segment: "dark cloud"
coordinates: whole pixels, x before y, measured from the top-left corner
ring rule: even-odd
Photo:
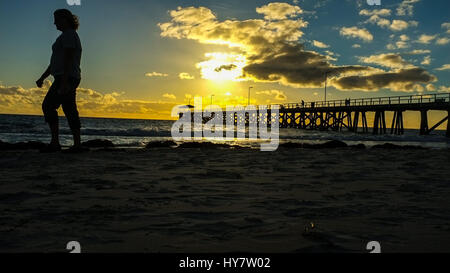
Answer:
[[[238,67],[234,64],[231,64],[227,65],[223,65],[215,69],[215,72],[221,72],[223,70],[232,70],[237,68]]]
[[[262,81],[279,81],[285,84],[292,84],[301,87],[319,87],[323,86],[325,79],[325,74],[333,75],[353,73],[365,73],[376,70],[374,68],[362,66],[334,66],[328,61],[327,57],[316,52],[304,50],[302,45],[295,45],[285,44],[276,52],[269,55],[263,56],[261,60],[256,61],[248,66],[244,67],[244,76],[252,78]],[[254,59],[257,60],[256,56]]]
[[[438,79],[423,69],[415,67],[415,68],[400,69],[400,70],[393,72],[376,73],[363,76],[349,76],[340,78],[333,80],[333,85],[342,90],[365,90],[369,91],[374,90],[378,90],[382,88],[389,88],[393,91],[414,91],[422,89],[421,85],[419,83],[425,84],[434,82]]]

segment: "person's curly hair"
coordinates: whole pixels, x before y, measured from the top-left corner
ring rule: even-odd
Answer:
[[[66,9],[59,9],[54,12],[54,16],[57,17],[65,18],[69,23],[72,29],[77,30],[79,27],[79,20],[77,16],[71,13],[72,12]]]

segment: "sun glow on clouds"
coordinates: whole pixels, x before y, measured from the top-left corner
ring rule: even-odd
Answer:
[[[247,61],[244,55],[228,53],[218,52],[212,53],[206,53],[205,57],[209,59],[209,60],[201,62],[197,64],[197,68],[199,68],[203,79],[214,81],[243,81],[242,77],[243,73],[243,68],[247,65]]]
[[[238,20],[234,19],[221,20],[207,7],[180,7],[169,12],[171,19],[167,22],[158,24],[161,30],[160,37],[191,40],[204,44],[227,46],[231,53],[214,52],[205,54],[206,59],[195,65],[200,71],[202,78],[210,80],[211,92],[225,94],[233,83],[244,80],[257,82],[274,83],[297,88],[323,88],[325,73],[337,75],[329,81],[330,85],[339,90],[352,91],[378,91],[385,88],[394,91],[412,92],[422,86],[438,81],[436,77],[423,68],[409,65],[402,59],[394,55],[370,56],[360,60],[364,65],[336,65],[330,62],[334,57],[307,48],[301,40],[309,24],[301,17],[302,8],[285,3],[275,3],[256,8],[258,14],[264,18]],[[348,27],[343,26],[336,28],[344,38],[359,39],[368,44],[375,41],[373,34],[365,28],[356,26]],[[415,21],[389,21],[390,30],[399,31],[419,24]],[[381,17],[392,13],[385,10],[374,14],[368,11],[360,15],[377,15],[372,19],[377,22]],[[418,43],[429,44],[439,36],[430,37],[422,35]],[[406,41],[402,40],[398,47],[406,47]],[[448,40],[441,39],[437,42],[444,45]],[[316,43],[316,46],[326,48],[328,45]],[[414,3],[418,0],[404,0],[405,3]],[[443,23],[442,28],[447,28],[447,24]],[[371,63],[381,67],[372,67]],[[333,47],[329,45],[331,51]]]
[[[124,92],[116,92],[102,93],[98,91],[87,88],[79,87],[77,90],[77,104],[81,116],[119,118],[140,118],[166,119],[170,117],[171,109],[178,104],[175,101],[176,96],[168,93],[162,96],[170,101],[158,101],[134,100],[124,98]],[[24,88],[19,85],[15,86],[5,86],[0,83],[0,113],[23,114],[30,114],[37,115],[42,114],[42,102],[46,94],[52,83],[48,80],[45,80],[43,88]]]

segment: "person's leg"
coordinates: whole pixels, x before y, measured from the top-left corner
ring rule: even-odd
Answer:
[[[59,85],[59,81],[55,80],[48,92],[42,104],[42,109],[44,114],[45,120],[49,125],[51,133],[51,139],[50,146],[55,147],[60,147],[59,140],[59,130],[58,115],[57,110],[60,105],[58,98],[57,90]]]
[[[59,139],[59,123],[57,118],[54,122],[50,122],[49,125],[51,133],[51,140],[50,145],[53,146],[60,146]]]
[[[81,147],[81,124],[79,116],[79,113],[77,109],[76,100],[76,89],[78,86],[80,81],[75,79],[70,79],[71,90],[69,94],[65,95],[65,98],[62,104],[63,110],[65,114],[72,132],[73,136],[74,143],[74,147]]]

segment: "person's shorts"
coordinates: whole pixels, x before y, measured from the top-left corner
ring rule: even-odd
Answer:
[[[68,120],[71,127],[74,126],[79,128],[80,126],[79,116],[76,103],[76,90],[80,83],[80,79],[72,78],[68,78],[68,85],[69,91],[65,94],[59,94],[58,91],[61,87],[62,77],[60,76],[56,76],[54,81],[49,90],[43,102],[42,106],[45,118],[45,121],[49,123],[54,122],[58,118],[57,114],[57,110],[61,105]]]

